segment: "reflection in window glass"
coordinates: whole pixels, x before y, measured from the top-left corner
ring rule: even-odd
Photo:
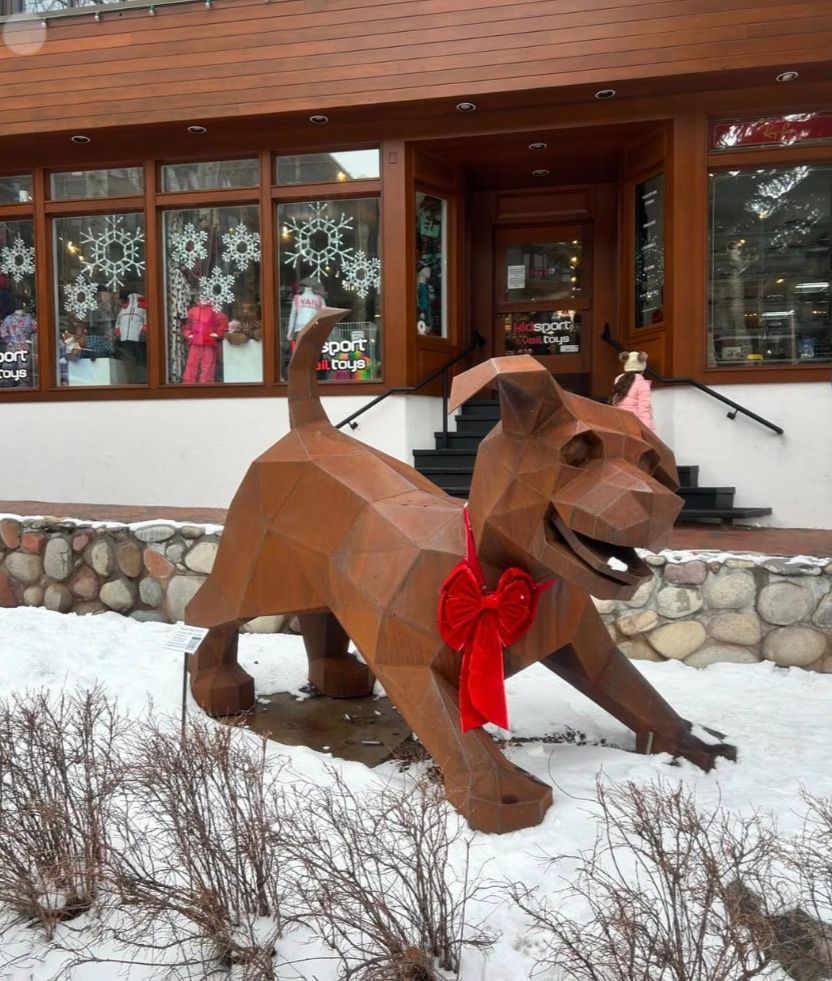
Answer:
[[[716,122],[711,124],[710,143],[712,150],[719,151],[749,148],[774,147],[832,143],[832,112],[788,114],[780,116]]]
[[[0,177],[0,204],[9,204],[28,203],[32,201],[32,178],[30,174],[16,176]]]
[[[256,187],[259,183],[259,162],[256,158],[245,160],[230,160],[164,165],[162,169],[163,191],[172,192],[204,189]]]
[[[168,379],[170,383],[199,384],[257,382],[263,381],[262,330],[260,282],[261,249],[259,207],[250,205],[168,211],[164,215],[164,229]]]
[[[505,272],[504,302],[519,303],[523,302],[544,303],[553,300],[563,300],[582,296],[581,277],[582,246],[579,240],[564,242],[539,242],[507,246],[504,254]]]
[[[35,262],[34,229],[32,220],[0,221],[0,389],[36,387],[38,382],[37,347],[37,327],[35,305]]]
[[[447,337],[446,271],[447,267],[447,203],[443,199],[423,193],[416,193],[416,258],[417,266],[416,325],[418,334]]]
[[[149,327],[145,303],[145,243],[142,214],[111,214],[54,219],[54,241],[55,291],[57,318],[58,384],[65,386],[143,384],[147,382],[146,338]]]
[[[108,169],[56,173],[51,175],[51,196],[55,200],[107,197],[124,197],[135,196],[143,193],[144,185],[143,170],[139,167]]]
[[[635,327],[642,327],[661,323],[664,318],[664,234],[665,228],[664,175],[658,175],[637,185],[635,189]]]
[[[709,337],[708,359],[709,365],[807,363],[832,360],[832,317],[830,313],[830,277],[832,218],[832,166],[799,166],[788,168],[757,167],[711,174],[710,187]]]
[[[281,368],[283,376],[297,335],[323,305],[351,309],[351,315],[336,326],[323,350],[318,367],[318,378],[322,380],[357,381],[381,378],[381,262],[379,256],[379,201],[374,198],[281,204],[278,209],[278,253],[280,297]]]
[[[341,183],[363,179],[378,179],[380,172],[380,162],[379,149],[284,156],[278,157],[276,163],[276,179],[278,184],[289,185],[308,183],[326,183],[337,182]]]

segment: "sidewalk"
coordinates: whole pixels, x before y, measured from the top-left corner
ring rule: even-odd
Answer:
[[[792,529],[744,527],[724,528],[714,525],[690,525],[674,527],[670,548],[677,549],[730,551],[742,551],[784,556],[811,555],[819,557],[832,556],[832,529]],[[219,508],[179,508],[159,506],[148,507],[125,505],[70,504],[51,502],[23,501],[0,501],[0,512],[26,516],[50,516],[91,521],[114,521],[129,523],[158,519],[166,519],[181,522],[224,524],[227,510]]]

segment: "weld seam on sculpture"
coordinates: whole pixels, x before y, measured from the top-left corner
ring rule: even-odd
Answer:
[[[681,755],[706,770],[720,757],[736,758],[733,746],[702,742],[613,643],[590,597],[627,600],[650,573],[634,547],[657,548],[668,535],[681,506],[672,452],[630,413],[565,392],[532,356],[498,357],[467,370],[452,381],[450,412],[485,387],[497,387],[502,420],[480,444],[469,498],[470,538],[461,519],[463,505],[406,464],[333,428],[321,405],[315,371],[322,347],[335,324],[350,312],[325,308],[298,336],[288,371],[289,432],[251,465],[232,502],[213,570],[186,609],[186,622],[209,628],[190,664],[192,694],[201,708],[217,716],[237,714],[255,705],[253,680],[237,663],[238,627],[255,616],[297,614],[309,660],[309,679],[325,696],[366,697],[376,678],[441,769],[448,798],[476,829],[502,833],[540,823],[552,801],[552,788],[509,762],[481,725],[461,731],[460,657],[439,629],[436,598],[472,544],[482,583],[491,595],[509,569],[517,591],[537,589],[536,616],[495,658],[504,678],[538,661],[635,731],[637,751]],[[494,619],[501,600],[486,596],[486,621]],[[350,653],[350,640],[362,656],[361,662]],[[536,583],[555,577],[545,592]]]

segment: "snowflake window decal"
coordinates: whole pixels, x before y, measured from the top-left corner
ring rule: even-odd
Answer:
[[[222,241],[225,248],[222,259],[227,263],[236,265],[239,273],[245,272],[251,263],[261,260],[261,241],[259,232],[249,230],[241,221],[222,236]]]
[[[359,298],[364,299],[371,288],[379,289],[381,277],[381,263],[379,258],[369,258],[363,250],[357,250],[353,256],[345,258],[342,265],[342,282],[345,289],[356,294]]]
[[[123,226],[123,217],[118,215],[105,216],[105,229],[97,234],[90,230],[82,234],[81,241],[87,248],[90,257],[86,260],[86,270],[91,274],[95,268],[102,274],[111,290],[116,291],[123,285],[124,279],[132,269],[138,276],[144,271],[145,261],[140,258],[144,239],[140,229],[131,232]]]
[[[188,269],[192,269],[197,261],[208,259],[207,241],[209,233],[204,229],[198,229],[191,223],[187,223],[181,231],[171,235],[169,241],[170,255],[173,262],[183,265]]]
[[[64,303],[66,311],[78,318],[84,318],[87,313],[96,311],[98,307],[98,299],[97,295],[99,288],[98,284],[87,279],[85,275],[81,272],[74,281],[63,285]]]
[[[221,312],[223,304],[231,304],[235,300],[233,289],[235,276],[223,273],[217,266],[210,275],[199,279],[199,301],[203,303],[210,303],[215,312]]]
[[[284,251],[283,262],[288,265],[299,263],[309,266],[312,274],[321,279],[333,262],[343,263],[353,251],[352,247],[344,246],[343,233],[352,229],[353,218],[342,214],[338,220],[328,214],[328,202],[316,202],[310,205],[311,216],[305,220],[289,219],[284,224],[285,232],[295,234],[294,251]]]
[[[26,246],[22,238],[17,236],[12,246],[7,246],[0,251],[0,272],[12,277],[15,284],[19,284],[26,275],[33,275],[35,271],[35,248]]]

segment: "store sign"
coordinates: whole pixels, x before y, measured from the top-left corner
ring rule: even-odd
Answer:
[[[28,350],[19,351],[0,351],[0,382],[18,382],[28,379],[30,370],[30,354]]]
[[[377,325],[370,323],[337,324],[330,338],[323,346],[320,358],[316,366],[318,380],[368,380],[378,376],[380,355],[379,344],[379,329]]]
[[[512,313],[504,315],[505,345],[507,354],[557,355],[580,353],[580,312],[572,310],[558,310],[560,311]]]

